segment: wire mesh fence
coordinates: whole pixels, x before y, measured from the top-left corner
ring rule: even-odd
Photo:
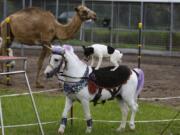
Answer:
[[[14,12],[26,7],[33,6],[39,7],[44,9],[49,10],[57,17],[58,21],[64,24],[71,20],[72,17],[75,13],[74,8],[81,3],[85,3],[86,5],[97,13],[97,20],[98,21],[94,22],[90,20],[85,22],[82,26],[81,31],[77,33],[74,39],[68,42],[75,45],[89,44],[96,43],[101,43],[114,46],[114,47],[127,48],[136,48],[138,41],[138,27],[137,29],[138,22],[143,21],[143,36],[142,41],[144,50],[145,49],[151,50],[166,51],[171,54],[175,51],[179,52],[180,50],[180,13],[180,3],[164,3],[142,2],[137,2],[105,1],[79,0],[58,0],[54,1],[48,0],[42,0],[38,1],[34,0],[22,0],[22,4],[17,0],[0,0],[0,20],[2,21],[5,17]]]

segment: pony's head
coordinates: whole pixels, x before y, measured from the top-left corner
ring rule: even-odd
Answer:
[[[63,71],[66,67],[67,56],[65,58],[65,55],[72,54],[74,54],[74,50],[72,46],[68,45],[63,45],[62,47],[60,46],[54,46],[50,47],[46,46],[45,47],[50,50],[52,54],[51,55],[49,61],[49,63],[46,68],[44,72],[44,74],[45,74],[47,78],[53,77],[55,75],[61,71],[59,70]],[[75,55],[73,55],[73,57],[76,61],[77,56]]]
[[[65,49],[59,46],[52,46],[52,48],[50,48],[52,53],[49,60],[49,63],[46,68],[44,72],[45,76],[48,78],[52,77],[58,73],[63,66],[65,60],[64,56],[65,52]]]

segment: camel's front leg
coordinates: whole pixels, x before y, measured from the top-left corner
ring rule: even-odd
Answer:
[[[59,129],[58,128],[58,133],[63,134],[67,123],[67,115],[72,106],[73,103],[71,99],[67,97],[66,96],[66,100],[64,110],[63,112],[61,121]]]
[[[87,124],[86,133],[91,133],[92,129],[92,120],[90,112],[89,101],[87,99],[83,99],[82,101],[81,99],[81,104],[82,104],[85,116],[85,117]]]
[[[38,65],[36,79],[36,87],[39,88],[44,88],[44,87],[40,82],[39,78],[40,76],[40,72],[42,68],[43,64],[45,58],[47,53],[47,50],[44,46],[41,52],[40,57],[39,57],[37,65]]]

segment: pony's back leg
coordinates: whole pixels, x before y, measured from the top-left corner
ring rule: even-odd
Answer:
[[[129,125],[130,129],[133,130],[135,129],[135,121],[134,123],[136,113],[138,109],[138,105],[135,100],[132,100],[130,104],[129,102],[129,105],[131,109],[131,115]]]
[[[122,119],[120,125],[117,129],[117,131],[123,131],[125,129],[127,120],[128,114],[129,109],[126,103],[123,99],[117,101],[119,101],[120,108],[122,113]]]

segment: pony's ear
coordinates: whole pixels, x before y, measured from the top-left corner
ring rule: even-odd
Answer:
[[[52,52],[53,54],[64,55],[65,51],[65,49],[60,46],[53,46],[52,48]]]

